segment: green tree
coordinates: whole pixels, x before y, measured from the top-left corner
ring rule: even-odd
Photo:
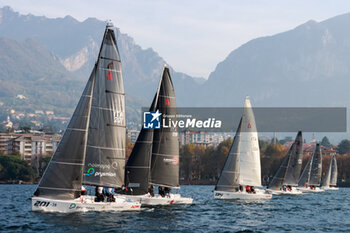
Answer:
[[[324,136],[321,142],[321,145],[326,147],[329,148],[332,146],[328,138],[329,137]]]
[[[20,159],[20,157],[16,155],[7,155],[3,156],[0,156],[0,168],[1,166],[0,175],[0,180],[15,180],[32,181],[37,177],[36,173],[34,169],[28,165],[28,163]]]
[[[344,154],[348,152],[350,152],[350,141],[346,139],[345,139],[341,141],[338,146],[338,150],[339,154]]]

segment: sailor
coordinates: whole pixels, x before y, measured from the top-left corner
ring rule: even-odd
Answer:
[[[148,192],[150,196],[154,197],[154,186],[152,185],[151,184],[148,188]]]
[[[167,187],[164,187],[164,194],[168,197],[170,197],[171,188]]]
[[[286,191],[286,185],[283,185],[282,188],[283,191]]]
[[[97,186],[96,186],[95,190],[95,194],[96,196],[95,201],[98,202],[104,201],[103,187]]]
[[[87,191],[85,187],[83,185],[81,188],[81,195],[87,195]]]
[[[160,194],[163,198],[165,195],[164,187],[160,186],[158,188],[159,196]]]
[[[251,186],[251,191],[252,193],[256,193],[255,190],[254,186]]]
[[[246,192],[249,193],[251,192],[251,186],[247,185],[246,188]]]
[[[239,185],[239,191],[243,192],[243,186],[241,185]]]
[[[107,202],[115,202],[115,199],[113,193],[113,188],[109,187],[108,189],[107,187],[105,188],[104,189],[107,200]]]

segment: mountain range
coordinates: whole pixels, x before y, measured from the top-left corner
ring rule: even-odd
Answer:
[[[348,90],[350,85],[350,32],[346,29],[350,24],[350,14],[343,14],[321,22],[311,20],[291,30],[274,35],[254,39],[234,50],[220,63],[216,67],[207,80],[190,76],[171,69],[176,93],[178,106],[203,106],[238,107],[242,106],[244,97],[249,95],[254,106],[283,107],[293,106],[302,107],[318,107],[327,106],[350,107],[350,95]],[[70,16],[52,19],[42,16],[22,15],[5,6],[0,11],[0,82],[1,86],[0,101],[9,105],[13,104],[22,108],[38,108],[53,109],[69,115],[74,107],[95,61],[106,23],[92,17],[80,22]],[[128,109],[135,114],[140,107],[149,105],[158,83],[163,65],[171,66],[151,48],[144,49],[137,45],[131,37],[117,29],[117,41],[122,59]],[[29,98],[21,103],[14,97],[18,94],[24,94]]]
[[[69,16],[63,18],[51,19],[43,16],[23,15],[16,12],[9,7],[2,7],[0,11],[0,76],[1,87],[0,101],[9,106],[28,111],[34,108],[48,110],[54,110],[61,114],[70,115],[77,102],[82,90],[96,60],[106,23],[94,18],[89,18],[81,22]],[[117,42],[122,60],[124,81],[127,98],[128,113],[134,113],[140,110],[141,106],[149,105],[158,85],[162,70],[164,65],[171,67],[166,61],[150,48],[144,49],[137,45],[131,37],[123,33],[117,27],[116,32]],[[185,102],[187,95],[193,88],[197,88],[204,79],[200,78],[193,78],[183,73],[177,72],[171,69],[178,96],[178,102]],[[19,94],[26,96],[26,101],[14,98]]]

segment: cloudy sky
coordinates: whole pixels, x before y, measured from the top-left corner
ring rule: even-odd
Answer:
[[[287,0],[161,0],[61,0],[0,0],[0,7],[7,5],[23,14],[44,15],[48,17],[62,17],[69,15],[82,21],[89,17],[93,17],[103,20],[111,19],[117,27],[135,39],[136,43],[145,48],[151,47],[171,65],[178,71],[194,76],[207,78],[219,62],[223,60],[234,49],[254,38],[271,35],[291,29],[311,19],[321,21],[334,16],[350,12],[350,0],[307,0],[303,1]]]

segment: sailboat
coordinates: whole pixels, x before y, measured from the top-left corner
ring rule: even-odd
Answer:
[[[324,192],[324,190],[319,188],[318,185],[319,187],[321,183],[322,165],[322,157],[320,145],[318,142],[316,145],[315,151],[311,157],[309,158],[308,162],[303,171],[298,183],[298,189],[303,192]]]
[[[326,175],[323,180],[321,188],[325,190],[340,190],[338,189],[340,188],[336,187],[337,183],[338,172],[337,167],[337,162],[334,154],[331,159],[331,162],[328,170]]]
[[[302,133],[303,132],[299,131],[296,137],[294,142],[290,148],[287,154],[283,160],[282,163],[268,186],[267,190],[273,194],[302,194],[302,192],[292,187],[297,186],[301,170],[303,154],[303,148]]]
[[[243,112],[234,140],[219,179],[215,187],[214,194],[214,198],[219,199],[268,199],[273,196],[264,190],[258,189],[252,190],[252,186],[261,186],[261,174],[260,155],[258,139],[258,135],[255,122],[255,118],[249,98],[247,97],[245,100]]]
[[[125,155],[125,101],[120,58],[112,25],[107,24],[97,61],[67,128],[32,198],[32,210],[60,212],[93,211],[105,211],[138,210],[141,206],[139,202],[134,202],[122,197],[117,197],[112,201],[108,202],[104,201],[97,202],[94,196],[82,195],[82,183],[90,185],[108,187],[120,187],[124,181],[124,175],[123,170]]]
[[[154,195],[153,187],[158,186],[162,190],[164,188],[168,190],[172,188],[179,189],[179,141],[177,127],[172,126],[168,128],[162,127],[158,129],[149,129],[144,125],[140,132],[137,140],[125,168],[125,186],[127,191],[123,196],[135,201],[139,201],[143,204],[148,205],[190,204],[193,202],[192,198],[183,197],[177,193],[176,194],[168,192]],[[160,120],[161,116],[167,116],[165,120],[176,120],[177,111],[176,106],[174,89],[169,70],[167,67],[164,67],[159,85],[149,111],[153,115],[155,120]]]

